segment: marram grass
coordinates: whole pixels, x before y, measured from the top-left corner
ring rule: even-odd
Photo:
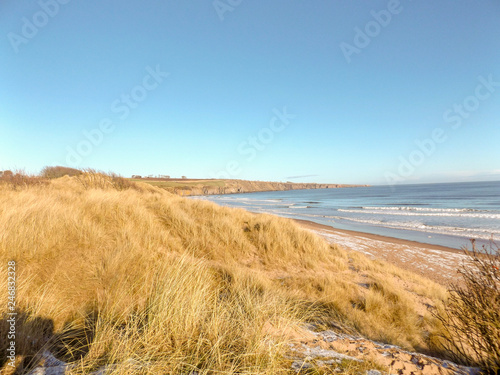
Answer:
[[[75,364],[74,373],[90,372],[104,365],[112,365],[113,373],[201,373],[228,374],[232,373],[277,374],[290,372],[286,353],[291,337],[285,332],[298,331],[304,321],[334,322],[370,338],[404,346],[409,349],[430,349],[433,334],[439,326],[429,313],[421,311],[422,301],[438,306],[445,297],[444,288],[385,263],[372,261],[358,253],[348,253],[286,219],[217,206],[209,202],[182,198],[146,184],[117,185],[107,176],[85,180],[84,175],[65,177],[43,184],[13,188],[6,184],[0,186],[0,267],[6,276],[8,261],[16,260],[17,280],[16,301],[19,315],[17,363],[27,369],[37,352],[48,349],[61,359]],[[367,289],[357,285],[360,275],[370,280],[373,286]],[[4,287],[0,312],[5,318],[7,293]],[[7,329],[4,318],[0,330]],[[2,357],[6,348],[0,347]]]

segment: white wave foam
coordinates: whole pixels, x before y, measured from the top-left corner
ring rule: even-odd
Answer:
[[[361,223],[397,229],[411,230],[425,232],[448,235],[468,237],[473,237],[481,239],[489,240],[493,234],[495,240],[500,240],[500,230],[492,229],[470,228],[443,226],[432,226],[417,222],[383,222],[379,220],[375,220],[355,218],[351,218],[336,216],[330,218],[345,220]]]
[[[388,210],[381,211],[374,209],[373,210],[367,209],[358,210],[352,209],[338,209],[339,212],[355,213],[360,214],[392,215],[399,216],[427,216],[450,217],[462,217],[473,218],[496,219],[500,219],[500,214],[488,213],[460,212],[461,211],[447,212],[403,212],[396,210],[392,211]]]
[[[483,211],[474,209],[464,208],[433,208],[419,207],[399,206],[387,207],[371,206],[366,207],[362,207],[362,209],[369,210],[389,210],[396,211],[394,210],[413,211],[419,211],[440,212],[485,212]]]

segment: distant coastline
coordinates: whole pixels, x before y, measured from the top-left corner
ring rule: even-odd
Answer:
[[[280,182],[239,180],[233,179],[187,179],[153,178],[141,178],[139,179],[132,179],[132,181],[141,181],[164,189],[172,193],[184,196],[215,195],[220,195],[257,192],[274,191],[302,190],[311,189],[332,189],[339,188],[368,187],[368,185],[333,184]]]

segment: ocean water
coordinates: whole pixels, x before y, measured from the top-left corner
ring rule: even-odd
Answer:
[[[274,214],[282,216],[313,221],[321,224],[325,224],[335,228],[353,230],[451,247],[459,249],[467,245],[473,237],[479,245],[487,244],[492,240],[500,246],[500,181],[494,182],[479,182],[401,185],[394,187],[384,186],[332,189],[302,190],[238,194],[200,197],[214,202],[220,205],[243,208],[253,212]]]

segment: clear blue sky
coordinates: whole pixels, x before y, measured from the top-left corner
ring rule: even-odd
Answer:
[[[91,167],[128,176],[132,174],[201,177],[228,176],[245,179],[383,184],[393,181],[405,183],[500,179],[500,3],[496,0],[472,1],[456,0],[422,1],[253,0],[181,1],[55,0],[23,1],[8,0],[0,2],[0,169],[24,168],[33,173],[48,165]],[[287,117],[278,118],[276,114],[285,111]]]

